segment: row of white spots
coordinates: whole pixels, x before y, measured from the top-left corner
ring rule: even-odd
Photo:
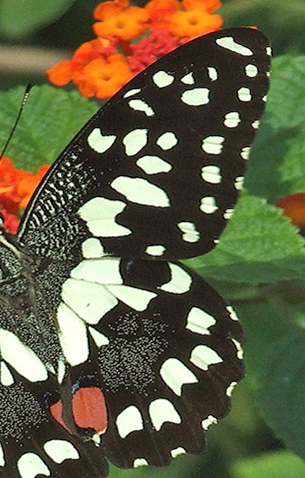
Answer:
[[[171,456],[174,458],[175,458],[180,455],[186,453],[186,450],[182,447],[178,447],[170,451]],[[150,465],[149,464],[145,458],[138,458],[134,460],[133,467],[137,468],[137,467]]]
[[[164,422],[181,423],[181,418],[174,406],[169,400],[162,398],[151,401],[148,410],[151,421],[155,429],[159,432]],[[116,424],[120,437],[124,438],[130,433],[134,431],[139,431],[144,429],[144,422],[141,411],[134,405],[131,405],[126,408],[117,416]]]
[[[193,243],[197,242],[200,238],[200,232],[196,229],[195,225],[191,222],[184,221],[177,224],[178,228],[182,231],[182,239],[186,242]]]
[[[21,478],[35,478],[36,476],[41,474],[47,476],[51,476],[51,471],[47,465],[38,454],[27,452],[20,457],[17,463],[17,467]],[[45,443],[43,448],[47,454],[54,462],[59,464],[68,459],[78,460],[80,457],[79,453],[72,443],[65,440],[54,439]]]

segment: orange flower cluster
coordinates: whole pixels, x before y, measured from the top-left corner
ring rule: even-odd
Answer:
[[[7,231],[11,233],[16,233],[19,222],[21,210],[25,209],[34,191],[42,178],[50,166],[46,165],[39,168],[35,175],[24,170],[16,169],[12,161],[8,157],[3,156],[0,162],[0,210],[4,218],[4,225]]]
[[[158,59],[173,50],[179,45],[199,36],[219,29],[222,25],[222,17],[213,13],[221,6],[220,0],[150,0],[145,7],[129,6],[128,0],[113,0],[99,4],[94,11],[94,17],[97,21],[92,27],[97,38],[81,45],[75,52],[71,60],[64,60],[47,71],[49,81],[57,86],[63,86],[72,81],[78,88],[81,94],[88,97],[109,98],[132,78],[136,74]],[[134,42],[140,35],[141,41]]]

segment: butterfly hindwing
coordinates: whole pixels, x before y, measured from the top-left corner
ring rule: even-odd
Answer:
[[[0,473],[9,478],[33,478],[38,475],[104,478],[108,472],[104,456],[118,466],[129,467],[145,464],[163,465],[182,452],[201,453],[205,450],[205,429],[229,412],[231,391],[243,375],[241,352],[242,330],[232,310],[201,277],[176,261],[208,252],[214,247],[236,202],[252,140],[264,107],[268,84],[269,57],[267,40],[260,32],[250,29],[228,29],[198,38],[166,56],[141,73],[112,98],[84,127],[59,157],[38,187],[21,221],[16,240],[2,232],[0,246],[2,260],[0,326],[0,410],[7,410],[11,418],[0,417]],[[12,417],[16,418],[12,427],[6,427]]]

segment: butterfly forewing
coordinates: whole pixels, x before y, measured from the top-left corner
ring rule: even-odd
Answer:
[[[232,310],[201,277],[176,261],[207,252],[214,247],[236,202],[251,144],[263,110],[268,86],[269,44],[260,32],[250,29],[230,29],[213,33],[189,43],[156,62],[122,89],[84,127],[60,156],[41,183],[23,217],[15,241],[3,233],[0,243],[2,261],[0,335],[1,362],[0,409],[7,412],[0,418],[0,473],[9,478],[31,478],[38,475],[104,478],[107,473],[104,456],[122,468],[146,464],[163,465],[182,452],[201,453],[205,450],[205,430],[229,412],[231,391],[243,375],[241,342],[242,330]]]
[[[82,218],[92,233],[101,237],[104,250],[117,256],[168,259],[196,256],[212,249],[235,205],[245,169],[245,163],[258,121],[263,112],[268,85],[267,72],[269,64],[266,39],[261,33],[250,29],[232,29],[207,35],[187,44],[158,61],[129,83],[100,110],[69,145],[39,189],[20,227],[19,236],[22,242],[28,243],[33,234],[41,228],[51,227],[50,218],[68,212]]]

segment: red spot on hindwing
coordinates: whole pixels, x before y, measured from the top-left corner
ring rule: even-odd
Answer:
[[[72,398],[72,411],[74,420],[76,425],[81,428],[90,428],[94,429],[95,433],[104,433],[107,428],[107,410],[104,396],[101,390],[96,387],[85,387],[77,389]],[[56,420],[59,423],[67,430],[71,433],[68,427],[62,417],[62,402],[60,400],[50,407],[50,411],[52,415]]]

